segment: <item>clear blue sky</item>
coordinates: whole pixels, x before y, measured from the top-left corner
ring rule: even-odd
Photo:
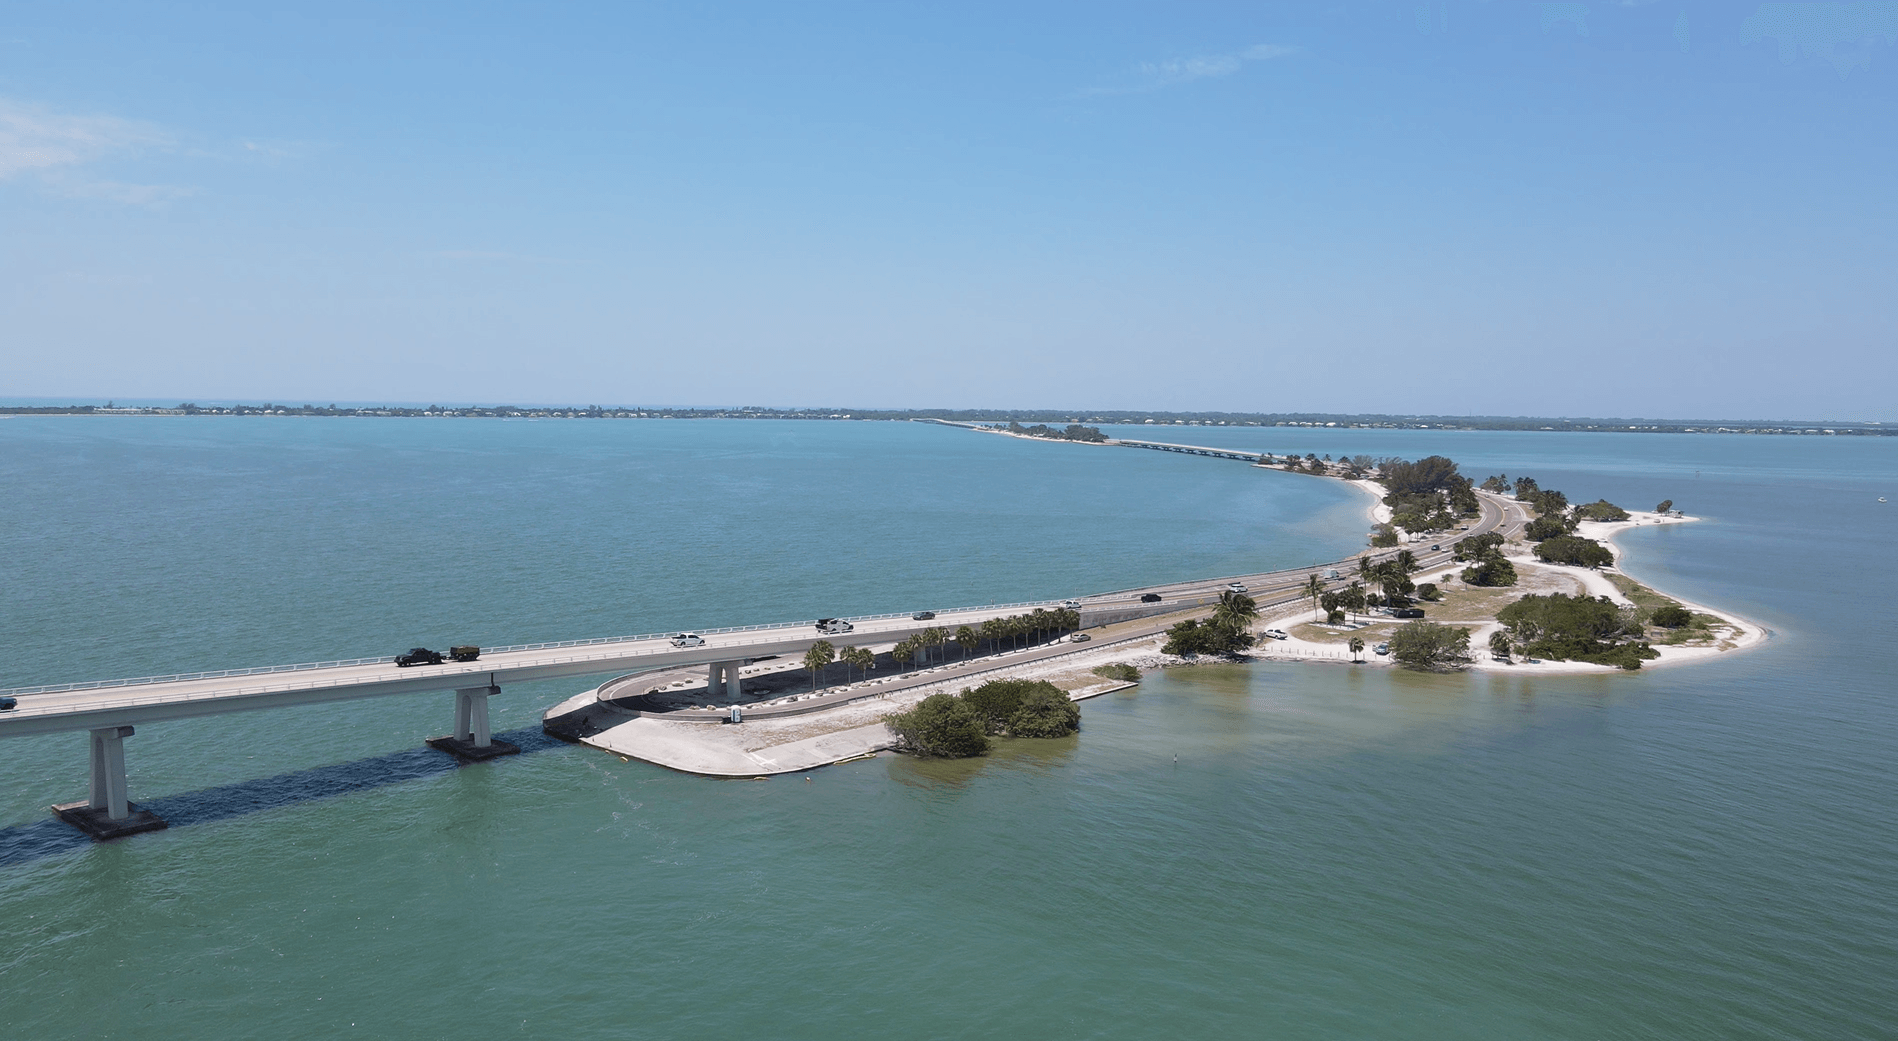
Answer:
[[[1898,4],[1623,3],[1171,4],[358,4],[13,3],[0,10],[0,395],[127,398],[1296,410],[1895,420],[1898,379]]]

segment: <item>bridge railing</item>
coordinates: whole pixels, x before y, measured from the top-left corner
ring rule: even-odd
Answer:
[[[17,687],[0,690],[0,694],[11,696],[116,688],[132,686],[389,664],[393,655],[373,657],[107,680]],[[746,626],[675,629],[655,633],[565,641],[556,641],[481,647],[483,655],[623,644],[666,639],[682,631],[711,635],[807,628],[815,626],[816,618],[791,622],[778,622]],[[946,609],[942,613],[1005,610],[1059,604],[1058,600],[1031,601]],[[868,622],[912,617],[913,612],[891,612],[879,614],[840,617],[849,622]],[[317,689],[305,683],[298,689]],[[650,653],[666,653],[667,649],[655,649]],[[238,692],[224,691],[222,695],[232,695]],[[137,703],[118,700],[115,704]],[[510,663],[509,667],[518,667],[519,663]]]
[[[17,687],[0,690],[0,695],[13,696],[101,689],[253,675],[267,675],[385,664],[392,662],[392,656],[384,656],[119,679]],[[665,632],[570,641],[559,641],[482,647],[484,654],[536,651],[630,643],[667,638],[683,630],[705,635],[795,629],[815,625],[815,618],[800,621],[702,629],[673,629]],[[1356,563],[1356,556],[1342,560],[1254,574],[1243,577],[1261,580],[1332,568],[1344,569]],[[1059,599],[1039,600],[943,609],[942,614],[1044,607],[1059,604]],[[1138,594],[1145,587],[1088,594],[1081,600],[1097,602]],[[851,622],[866,622],[909,617],[909,611],[842,617]],[[300,689],[316,689],[329,684],[303,685]],[[232,696],[239,692],[224,691],[213,696]],[[663,648],[648,653],[666,653]],[[115,700],[115,704],[137,703]],[[485,670],[472,669],[470,675]]]

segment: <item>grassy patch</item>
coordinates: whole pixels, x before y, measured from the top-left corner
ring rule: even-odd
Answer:
[[[1139,682],[1141,674],[1139,669],[1129,664],[1116,662],[1095,667],[1091,670],[1094,675],[1107,679],[1125,682]]]
[[[1665,646],[1703,645],[1713,640],[1713,628],[1729,624],[1724,619],[1702,612],[1690,612],[1690,622],[1684,626],[1672,629],[1648,626],[1652,643]],[[1605,575],[1616,588],[1636,606],[1640,620],[1646,623],[1658,607],[1681,606],[1678,601],[1661,594],[1623,574],[1611,572]]]

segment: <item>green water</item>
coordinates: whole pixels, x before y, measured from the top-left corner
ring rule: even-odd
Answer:
[[[1530,473],[1585,499],[1676,499],[1708,523],[1635,533],[1629,568],[1647,580],[1766,622],[1776,635],[1763,650],[1698,667],[1536,681],[1298,665],[1218,666],[1151,675],[1136,689],[1087,702],[1079,738],[1011,744],[984,761],[941,764],[891,757],[767,782],[710,782],[551,742],[497,765],[454,769],[415,744],[447,727],[447,699],[362,703],[145,727],[128,743],[134,796],[162,807],[175,828],[113,844],[73,842],[42,807],[83,793],[83,741],[71,735],[0,742],[0,1019],[9,1037],[467,1037],[806,1037],[1871,1038],[1892,1036],[1898,960],[1898,718],[1878,639],[1894,630],[1879,578],[1895,573],[1891,515],[1873,501],[1898,485],[1898,445],[1811,439],[1345,433],[1309,450],[1454,455],[1468,471]],[[1062,593],[1314,559],[1350,549],[1364,502],[1334,484],[1209,460],[1022,442],[884,424],[381,424],[122,425],[0,422],[9,684],[196,667],[403,649],[387,626],[530,639],[809,615],[817,603],[843,613]],[[569,687],[506,692],[502,725],[523,729]],[[491,472],[511,491],[482,499],[453,476],[458,466]],[[748,512],[718,515],[736,487]]]

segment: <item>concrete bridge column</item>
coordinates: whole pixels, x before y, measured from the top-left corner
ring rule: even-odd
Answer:
[[[488,686],[456,689],[454,733],[446,737],[429,738],[426,742],[429,746],[449,753],[464,761],[478,761],[519,753],[519,747],[508,742],[494,740],[490,732],[488,698],[501,692],[498,686]]]
[[[89,734],[90,772],[89,801],[57,805],[52,808],[57,816],[97,839],[107,839],[167,827],[166,822],[149,811],[140,809],[129,802],[123,740],[136,732],[130,725],[92,729]]]
[[[105,816],[112,821],[121,821],[129,816],[123,739],[136,733],[132,726],[93,729],[90,733],[90,762],[91,768],[89,809],[105,811]]]
[[[707,693],[711,695],[718,693],[721,684],[725,687],[725,695],[735,700],[742,695],[741,668],[751,662],[749,658],[727,661],[709,663]]]

